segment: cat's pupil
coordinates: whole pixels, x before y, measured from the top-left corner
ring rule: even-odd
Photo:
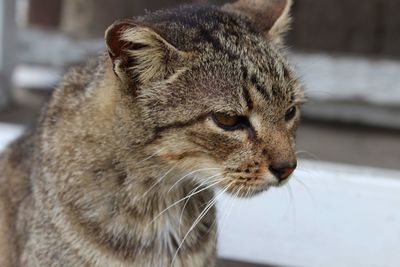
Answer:
[[[289,121],[295,117],[296,113],[297,110],[295,106],[292,106],[292,107],[288,109],[285,115],[285,120],[288,121]]]

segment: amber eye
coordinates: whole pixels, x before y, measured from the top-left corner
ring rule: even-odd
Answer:
[[[295,117],[297,110],[296,106],[292,106],[292,107],[288,109],[285,115],[285,120],[288,121],[292,120]]]
[[[221,128],[229,131],[241,129],[246,128],[250,126],[250,124],[247,118],[243,116],[239,116],[231,115],[223,113],[213,113],[211,116],[214,122]]]

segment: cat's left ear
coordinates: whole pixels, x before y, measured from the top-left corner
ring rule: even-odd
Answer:
[[[289,30],[291,21],[290,10],[292,4],[292,0],[238,0],[237,2],[226,4],[222,7],[223,10],[245,16],[252,20],[255,25],[262,31],[264,32],[266,37],[279,45],[282,41],[282,36]]]
[[[173,74],[187,62],[189,55],[185,52],[180,51],[168,42],[149,26],[142,25],[132,20],[127,19],[118,21],[111,25],[107,30],[105,34],[105,38],[110,58],[113,63],[114,73],[124,82],[134,83],[137,85],[142,85],[151,82],[160,81],[166,79]]]

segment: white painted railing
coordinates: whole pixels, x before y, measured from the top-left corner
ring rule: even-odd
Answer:
[[[24,128],[18,125],[10,124],[0,123],[0,151],[2,151],[7,145],[8,144],[20,135],[22,134],[23,129]]]
[[[400,172],[311,161],[301,161],[296,174],[289,183],[291,189],[285,188],[273,189],[253,199],[236,201],[228,219],[220,230],[219,253],[221,257],[259,263],[270,263],[283,266],[332,267],[365,267],[369,266],[384,267],[400,267]],[[219,204],[219,213],[222,218],[232,199],[226,198]]]

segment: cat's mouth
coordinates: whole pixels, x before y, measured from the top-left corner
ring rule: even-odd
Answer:
[[[246,198],[247,197],[251,197],[267,190],[272,187],[279,187],[287,183],[288,179],[282,180],[280,181],[271,174],[267,173],[264,175],[260,175],[256,176],[243,174],[244,175],[236,174],[227,175],[225,181],[219,187],[226,192],[236,197]]]
[[[226,168],[224,174],[225,178],[223,183],[219,184],[219,187],[226,192],[238,197],[250,197],[267,190],[271,187],[278,187],[287,183],[297,165],[297,161],[292,162],[270,163],[270,164],[254,162],[251,164],[247,164],[243,167],[235,168]]]

